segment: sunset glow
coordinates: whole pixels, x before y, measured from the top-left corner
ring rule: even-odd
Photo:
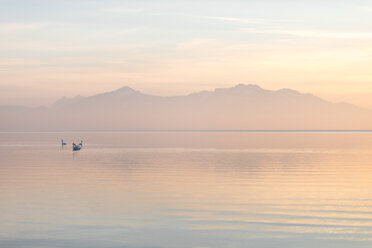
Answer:
[[[304,92],[309,92],[334,102],[346,101],[363,107],[372,108],[372,7],[371,1],[269,1],[167,1],[119,1],[115,0],[103,1],[62,1],[24,0],[18,1],[2,0],[0,12],[0,105],[49,105],[62,96],[90,95],[119,88],[128,85],[145,93],[159,95],[182,95],[201,90],[211,90],[217,87],[230,87],[239,83],[253,83],[269,89],[291,88]]]

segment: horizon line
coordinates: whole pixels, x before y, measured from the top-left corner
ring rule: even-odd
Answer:
[[[205,129],[195,130],[181,130],[173,130],[151,129],[119,129],[97,130],[91,129],[93,130],[0,130],[0,133],[76,133],[80,132],[85,133],[121,133],[372,133],[372,129],[249,129],[245,130],[223,129],[213,129],[209,130]]]

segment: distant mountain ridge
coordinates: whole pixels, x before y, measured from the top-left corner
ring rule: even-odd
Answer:
[[[157,130],[225,130],[229,129],[233,130],[296,129],[367,129],[372,128],[372,112],[346,103],[331,103],[311,94],[304,94],[291,89],[283,89],[274,91],[263,89],[257,85],[247,84],[249,85],[240,84],[230,88],[218,88],[213,91],[203,91],[183,96],[170,96],[166,97],[149,95],[145,94],[126,86],[116,90],[87,97],[78,96],[73,98],[61,98],[50,108],[33,108],[4,106],[0,107],[1,120],[0,129],[5,130],[59,130],[82,130],[86,129],[103,130],[107,129],[136,130],[146,129]]]

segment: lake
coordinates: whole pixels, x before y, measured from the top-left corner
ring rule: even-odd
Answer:
[[[167,247],[249,247],[256,248],[299,247],[304,248],[343,247],[347,248],[372,247],[372,132],[136,132],[104,131],[76,132],[0,132],[0,247],[9,248],[19,247],[26,248],[56,247],[60,248],[111,248],[128,247],[132,248]],[[73,152],[70,143],[84,141],[83,150]],[[62,148],[60,144],[62,138],[69,144]]]

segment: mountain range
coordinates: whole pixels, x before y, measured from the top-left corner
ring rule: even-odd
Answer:
[[[263,89],[256,85],[248,85],[240,84],[230,88],[219,88],[212,91],[204,91],[183,96],[170,96],[164,97],[145,94],[126,86],[117,90],[87,97],[80,96],[60,99],[51,107],[42,107],[34,108],[18,106],[0,106],[0,130],[7,130],[247,130],[330,129],[372,129],[372,112],[347,103],[332,103],[311,94],[305,94],[289,89],[283,89],[274,91]]]

